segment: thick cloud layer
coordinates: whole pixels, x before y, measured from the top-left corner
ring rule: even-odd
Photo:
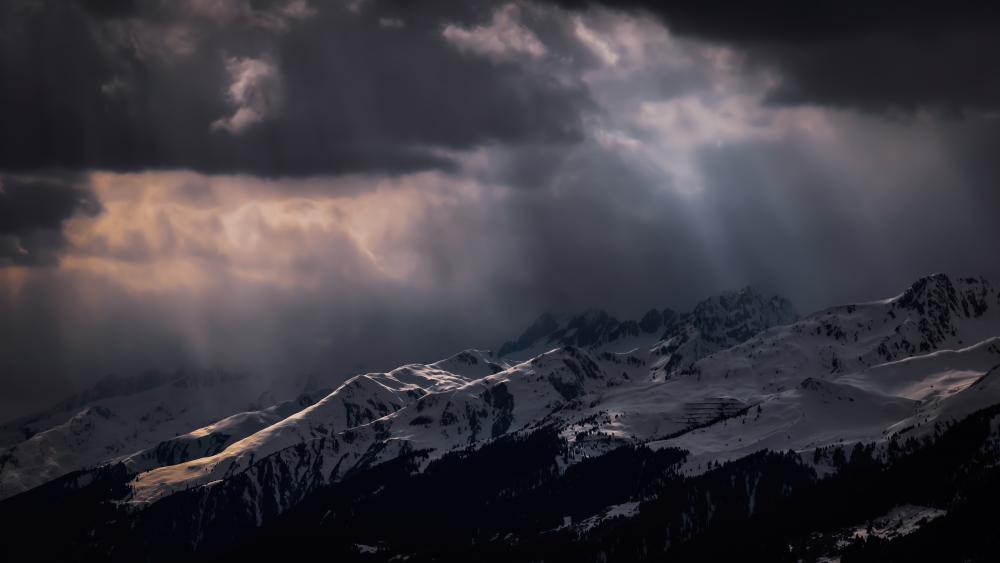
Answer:
[[[111,372],[218,366],[289,378],[322,371],[342,375],[439,358],[466,347],[495,347],[544,311],[572,311],[594,306],[633,317],[652,307],[686,308],[707,295],[749,284],[788,296],[804,311],[838,303],[887,297],[930,271],[1000,278],[994,245],[1000,238],[995,84],[967,51],[995,21],[985,12],[935,19],[918,8],[901,18],[879,7],[859,18],[829,11],[823,19],[789,6],[726,13],[635,2],[624,10],[591,2],[333,2],[220,0],[77,2],[13,1],[0,5],[0,250],[0,419],[31,410]],[[936,53],[916,38],[935,37]]]
[[[1000,74],[991,54],[1000,51],[1000,10],[992,3],[962,2],[945,6],[935,2],[799,2],[792,0],[770,0],[762,2],[665,2],[638,0],[603,2],[595,0],[559,0],[558,4],[575,10],[602,5],[639,11],[655,15],[677,34],[726,44],[746,54],[754,65],[774,68],[779,83],[768,99],[779,104],[821,104],[875,111],[911,112],[928,109],[952,112],[994,112],[1000,108]]]
[[[59,255],[67,243],[63,230],[64,223],[76,215],[94,215],[100,212],[100,205],[83,178],[38,178],[10,176],[0,178],[0,267],[12,265],[52,265],[57,263]]]
[[[363,172],[395,172],[449,166],[440,151],[462,149],[488,142],[569,142],[579,137],[578,109],[588,100],[576,84],[559,82],[514,62],[467,56],[452,46],[441,30],[448,21],[459,27],[467,10],[415,15],[399,26],[388,25],[377,5],[325,3],[313,7],[300,0],[251,3],[245,0],[161,2],[154,0],[116,3],[12,1],[0,7],[0,118],[5,128],[0,140],[0,169],[68,168],[129,170],[183,168],[207,172],[244,172],[276,176]]]

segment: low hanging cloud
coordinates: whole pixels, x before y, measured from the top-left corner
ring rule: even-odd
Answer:
[[[280,76],[275,65],[263,60],[248,58],[230,58],[226,65],[232,81],[227,93],[229,101],[236,107],[235,111],[231,116],[218,119],[212,123],[212,129],[222,129],[236,135],[246,128],[263,120],[276,111],[280,103]]]
[[[964,112],[993,113],[1000,108],[1000,79],[985,54],[1000,51],[1000,9],[989,3],[965,3],[945,9],[931,2],[869,2],[805,3],[791,0],[733,3],[716,1],[689,3],[636,0],[605,2],[598,0],[556,0],[555,4],[574,10],[592,10],[601,6],[655,16],[674,33],[688,38],[728,46],[746,54],[752,66],[772,68],[779,82],[769,97],[771,103],[783,105],[817,104],[868,111],[911,114],[926,110],[955,114]]]
[[[461,51],[480,55],[499,61],[524,56],[537,59],[544,56],[547,51],[544,45],[535,34],[521,23],[521,9],[515,4],[508,4],[498,8],[494,13],[489,26],[480,25],[467,28],[453,24],[446,25],[441,34]]]
[[[619,55],[611,44],[598,33],[588,27],[582,18],[578,16],[573,19],[573,27],[575,36],[607,65],[613,65],[617,63],[619,59]]]
[[[68,243],[63,231],[64,223],[77,216],[93,217],[100,213],[101,206],[85,179],[73,177],[57,177],[45,178],[10,176],[0,176],[0,268],[7,266],[54,266]]]

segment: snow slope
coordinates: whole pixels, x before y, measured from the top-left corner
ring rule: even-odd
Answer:
[[[64,423],[92,403],[105,399],[131,395],[160,386],[168,384],[172,381],[181,378],[183,374],[176,373],[170,374],[157,371],[149,371],[130,377],[108,375],[99,380],[95,385],[41,412],[0,423],[0,448],[6,448],[23,441],[38,433]]]
[[[342,431],[360,427],[393,413],[432,392],[456,389],[470,380],[431,366],[412,364],[386,373],[355,376],[315,404],[234,443],[215,454],[142,473],[135,481],[133,500],[137,503],[149,503],[169,493],[198,484],[208,483],[246,471],[257,461],[287,448],[312,443],[336,436]],[[478,356],[470,353],[464,360]],[[463,365],[469,366],[470,361],[463,361]]]
[[[404,366],[393,372],[356,377],[315,405],[235,443],[214,455],[144,473],[134,481],[132,501],[142,507],[176,491],[201,486],[226,487],[239,474],[249,474],[251,481],[284,472],[290,488],[319,486],[407,452],[424,451],[433,458],[458,448],[474,447],[498,436],[556,425],[567,443],[567,463],[628,443],[680,447],[691,452],[687,465],[689,472],[764,449],[809,451],[827,445],[880,440],[944,417],[963,416],[978,407],[1000,402],[1000,375],[985,376],[1000,360],[1000,307],[996,291],[984,281],[933,276],[919,280],[898,297],[878,302],[832,308],[783,325],[792,315],[781,299],[764,297],[747,290],[708,300],[671,326],[672,335],[647,347],[632,345],[653,331],[622,329],[623,324],[593,311],[546,334],[535,325],[519,341],[522,351],[564,339],[588,343],[587,347],[561,346],[521,362],[511,362],[518,349],[499,360],[485,352],[467,351],[436,364]],[[242,491],[256,508],[288,506],[298,496],[259,482],[252,489],[287,495],[282,501]],[[679,353],[684,361],[663,361]]]
[[[217,454],[235,442],[268,428],[325,397],[335,386],[324,389],[328,378],[314,377],[307,381],[268,382],[247,376],[217,372],[164,374],[159,372],[148,372],[135,378],[107,377],[92,388],[42,413],[12,421],[3,426],[3,431],[13,444],[0,453],[0,500],[74,471],[121,460],[133,471],[140,472]],[[501,363],[485,351],[467,350],[429,366],[415,364],[392,371],[390,385],[405,393],[465,384],[469,380],[460,374],[481,377],[501,370]],[[300,394],[297,399],[276,402],[276,397],[294,395],[304,387],[317,390]],[[263,409],[256,408],[267,403],[276,403]]]
[[[112,394],[79,405],[81,409],[61,423],[55,424],[0,453],[0,500],[68,473],[156,446],[160,442],[217,421],[230,414],[254,409],[262,397],[261,388],[246,376],[214,372],[181,375],[155,386],[132,393]],[[43,417],[36,417],[40,428],[62,419],[61,415],[54,413]]]
[[[401,455],[421,452],[423,463],[457,449],[474,448],[501,436],[555,425],[566,444],[563,466],[624,444],[645,443],[655,447],[679,447],[690,452],[685,468],[689,472],[704,471],[710,464],[742,457],[764,449],[809,452],[827,445],[885,441],[894,436],[933,432],[934,423],[959,419],[1000,399],[1000,295],[986,280],[935,275],[917,281],[899,296],[881,301],[836,307],[797,319],[785,300],[743,290],[703,301],[690,313],[651,312],[638,322],[621,322],[597,311],[567,321],[544,316],[498,356],[472,349],[432,364],[411,364],[386,373],[359,374],[331,391],[298,403],[244,412],[171,432],[122,458],[139,474],[131,484],[130,504],[140,511],[182,490],[202,495],[198,505],[211,518],[214,511],[238,511],[257,524],[295,504],[312,490]]]
[[[177,464],[193,459],[214,455],[233,443],[279,422],[289,416],[311,405],[326,395],[325,391],[302,394],[297,400],[284,401],[262,410],[237,413],[182,435],[172,437],[151,447],[132,454],[121,460],[132,472],[148,471],[158,467]]]

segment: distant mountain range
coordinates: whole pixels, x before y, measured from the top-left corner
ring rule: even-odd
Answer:
[[[994,552],[991,534],[966,538],[1000,483],[1000,292],[984,279],[935,275],[918,280],[899,295],[882,301],[838,306],[800,317],[787,300],[748,288],[703,300],[687,313],[654,308],[637,320],[619,320],[598,309],[575,316],[542,315],[518,337],[492,352],[469,349],[436,363],[406,365],[385,373],[360,374],[344,382],[287,381],[277,385],[225,373],[157,374],[110,380],[56,408],[0,426],[0,517],[16,548],[48,558],[150,559],[285,556],[315,552],[343,560],[687,560],[911,560],[935,554],[927,535],[950,533],[966,542],[948,554],[974,559]]]

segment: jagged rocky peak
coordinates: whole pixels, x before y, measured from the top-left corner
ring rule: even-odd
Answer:
[[[634,325],[634,322],[627,321],[623,324],[604,310],[592,309],[581,315],[571,318],[566,325],[565,329],[560,336],[560,340],[570,340],[565,343],[583,347],[592,346],[608,339],[616,339],[622,335],[636,332],[629,325]]]
[[[639,320],[620,320],[600,309],[592,309],[577,316],[558,316],[547,313],[541,316],[516,340],[507,342],[499,349],[499,357],[515,354],[526,358],[560,346],[574,346],[582,348],[598,348],[610,345],[620,346],[622,351],[638,346],[649,347],[659,340],[666,340],[696,332],[707,342],[736,344],[765,329],[778,325],[793,323],[797,318],[797,313],[789,301],[781,297],[765,294],[748,287],[703,300],[689,313],[679,313],[669,308],[648,310]]]
[[[517,353],[527,356],[535,355],[560,346],[574,346],[582,348],[594,348],[599,346],[645,335],[657,335],[670,323],[674,322],[678,315],[669,309],[648,311],[640,321],[630,320],[620,320],[601,309],[591,309],[581,314],[573,316],[558,316],[548,313],[542,315],[514,341],[508,341],[500,347],[498,355],[502,357]]]
[[[652,332],[658,329],[662,326],[664,319],[664,314],[655,309],[651,309],[643,316],[639,322],[639,328],[645,332]]]
[[[945,274],[937,273],[919,279],[900,295],[892,300],[893,304],[901,308],[913,310],[922,315],[939,316],[955,313],[965,317],[980,317],[992,306],[1000,305],[1000,296],[985,278],[966,277],[953,280]]]
[[[669,308],[661,310],[651,309],[641,318],[638,324],[640,330],[644,333],[652,333],[670,331],[678,325],[684,316]]]
[[[544,313],[535,320],[516,340],[506,342],[499,348],[498,355],[504,356],[514,352],[527,349],[549,337],[560,328],[560,322],[555,316],[550,313]]]
[[[739,290],[728,292],[704,300],[697,304],[691,314],[690,323],[700,331],[702,338],[712,341],[738,343],[767,328],[791,323],[797,320],[798,314],[791,302],[780,296],[764,294],[750,287],[745,287]]]
[[[515,340],[504,343],[499,350],[499,355],[504,356],[517,352],[532,350],[539,353],[546,350],[534,350],[540,346],[549,347],[568,345],[589,346],[596,343],[611,330],[618,328],[619,321],[603,310],[591,309],[580,315],[573,316],[555,315],[548,313],[542,315]]]
[[[660,341],[653,349],[653,353],[662,358],[653,366],[657,377],[666,377],[675,372],[687,369],[696,361],[719,351],[739,344],[759,333],[772,327],[794,323],[798,318],[796,310],[788,300],[779,296],[764,294],[750,287],[724,293],[699,302],[690,313],[680,315],[674,325],[665,330]]]

